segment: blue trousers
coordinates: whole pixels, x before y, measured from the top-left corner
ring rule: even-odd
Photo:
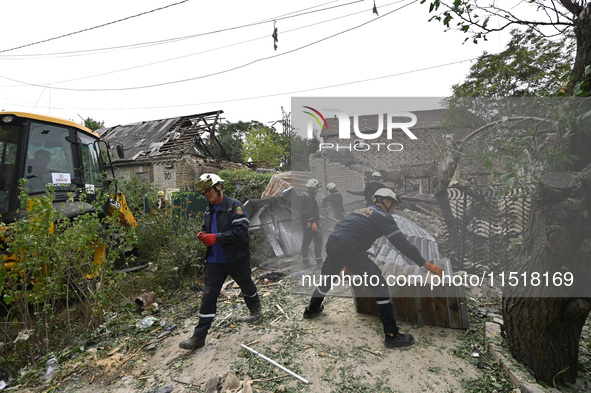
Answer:
[[[314,255],[316,259],[320,264],[322,255],[322,235],[320,230],[316,231],[312,231],[312,229],[304,227],[303,230],[303,237],[302,241],[301,250],[302,258],[306,261],[308,261],[309,255],[309,247],[312,242],[314,242]]]
[[[361,275],[376,276],[379,280],[376,286],[371,286],[370,288],[374,294],[380,313],[380,319],[385,333],[392,333],[397,334],[399,331],[397,326],[386,280],[383,278],[382,273],[378,266],[368,257],[366,250],[361,250],[356,246],[356,242],[333,237],[332,236],[327,240],[326,249],[327,256],[321,268],[321,275],[326,276],[339,275],[344,266],[355,275]],[[328,279],[319,286],[315,290],[309,304],[309,309],[313,311],[317,311],[322,303],[324,298],[329,291],[331,280]]]
[[[215,317],[217,309],[217,300],[220,294],[222,286],[228,276],[229,276],[239,285],[246,304],[250,311],[257,308],[260,303],[260,299],[258,295],[256,286],[251,276],[250,258],[247,256],[237,261],[225,263],[205,263],[204,274],[204,282],[205,286],[199,313],[199,321],[194,331],[194,337],[205,337]]]

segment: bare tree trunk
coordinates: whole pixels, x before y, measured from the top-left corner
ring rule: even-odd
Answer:
[[[461,223],[454,216],[449,200],[448,191],[449,185],[456,171],[459,162],[461,149],[453,145],[453,141],[448,141],[446,155],[442,160],[438,172],[439,181],[434,190],[434,195],[439,205],[447,228],[449,248],[453,252],[459,249],[460,240],[459,236]],[[451,255],[452,263],[457,266],[461,262],[458,255],[455,255],[455,261],[453,255]]]
[[[585,69],[591,64],[589,61],[591,58],[591,3],[584,8],[580,6],[571,0],[560,0],[560,3],[572,13],[575,19],[575,24],[576,44],[577,50],[570,79],[571,81],[568,86],[568,94],[572,95],[576,84],[582,82],[587,84],[586,89],[588,92],[591,87],[591,74],[585,74]]]
[[[567,151],[578,158],[572,174],[564,173],[547,174],[541,179],[540,187],[532,201],[531,218],[524,240],[524,247],[516,261],[514,270],[527,273],[549,271],[572,272],[577,285],[584,286],[573,292],[571,297],[528,297],[524,287],[512,288],[504,292],[503,313],[509,348],[514,357],[528,367],[537,378],[549,384],[562,384],[573,382],[577,376],[580,334],[591,307],[591,300],[585,287],[591,286],[591,253],[588,249],[591,237],[591,156],[588,151],[591,146],[591,132],[587,126],[574,131]],[[591,74],[585,74],[585,68],[591,64],[591,3],[584,9],[570,0],[559,0],[575,17],[575,31],[577,39],[577,51],[568,94],[575,92],[575,87],[578,83],[588,94],[591,90]],[[587,297],[579,297],[576,293],[585,293]]]
[[[528,280],[513,287],[505,287],[503,298],[503,315],[509,348],[513,356],[531,370],[536,378],[550,384],[562,384],[574,382],[577,376],[580,334],[591,309],[588,287],[591,280],[591,254],[581,250],[591,237],[591,227],[588,216],[591,210],[591,164],[575,176],[569,173],[550,173],[543,176],[532,201],[531,220],[525,234],[523,247],[512,269],[520,278],[523,273]],[[566,272],[572,273],[574,284],[570,289],[563,285],[552,288],[554,283],[550,281],[551,287],[543,290],[531,286],[532,273],[542,274],[546,272],[552,277],[556,273],[563,277]]]

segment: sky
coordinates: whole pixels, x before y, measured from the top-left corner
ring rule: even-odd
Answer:
[[[509,36],[508,32],[498,33],[477,45],[463,40],[468,36],[458,31],[446,31],[442,23],[430,22],[429,6],[413,0],[375,0],[378,16],[372,12],[374,0],[222,1],[175,0],[105,0],[99,1],[61,0],[18,0],[3,5],[3,21],[0,28],[0,109],[31,112],[65,118],[80,123],[88,117],[103,122],[106,127],[221,110],[226,121],[234,122],[255,120],[270,125],[292,112],[291,97],[442,97],[451,95],[451,85],[462,82],[474,60],[484,52],[495,53],[503,50]],[[272,34],[276,27],[279,36],[276,50]]]

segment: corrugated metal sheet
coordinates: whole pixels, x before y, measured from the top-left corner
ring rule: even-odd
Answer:
[[[299,222],[294,217],[291,207],[292,199],[298,198],[298,193],[294,188],[290,187],[269,198],[247,201],[245,206],[249,213],[250,219],[250,228],[255,229],[263,229],[273,249],[276,256],[295,255],[300,252],[301,243],[303,235]]]
[[[424,229],[414,222],[404,217],[397,215],[393,215],[401,231],[413,245],[417,247],[425,259],[430,261],[439,259],[439,253],[437,244],[434,238]],[[376,258],[379,265],[403,265],[412,266],[416,264],[402,255],[394,248],[385,237],[381,237],[369,252]]]
[[[267,187],[263,192],[261,198],[267,198],[272,197],[281,192],[291,187],[295,188],[300,193],[306,192],[306,183],[312,176],[311,172],[292,171],[290,172],[285,172],[273,175]]]
[[[434,326],[465,329],[469,328],[469,321],[465,299],[465,290],[462,286],[450,285],[433,286],[420,284],[389,287],[391,299],[398,320]],[[423,283],[430,283],[431,277],[426,269],[420,267],[397,251],[386,238],[382,236],[370,250],[381,270],[384,276],[420,277]],[[440,258],[437,244],[434,238],[425,230],[414,222],[404,217],[397,215],[393,215],[398,227],[411,243],[417,247],[425,259],[440,266],[447,275],[454,275],[449,258]],[[379,310],[375,302],[375,297],[369,288],[360,286],[352,286],[352,290],[358,312],[374,315],[379,315]]]

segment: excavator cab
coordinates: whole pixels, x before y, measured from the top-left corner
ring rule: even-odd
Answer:
[[[106,214],[117,215],[122,223],[129,226],[137,226],[135,219],[129,210],[124,195],[116,191],[116,186],[106,174],[107,167],[111,167],[110,156],[110,146],[93,131],[72,121],[41,115],[19,112],[0,112],[0,220],[5,224],[13,222],[27,214],[27,206],[19,206],[20,179],[26,179],[25,187],[31,198],[45,196],[49,186],[54,192],[53,209],[70,218],[96,210],[91,201],[99,194],[109,193],[108,204],[103,210]],[[116,150],[120,156],[123,150],[119,145]]]

